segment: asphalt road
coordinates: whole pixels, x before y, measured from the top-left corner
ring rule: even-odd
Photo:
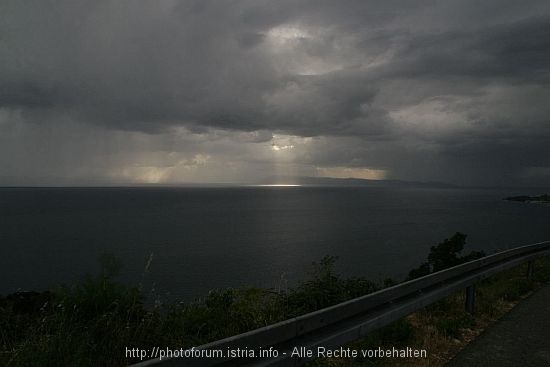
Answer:
[[[550,285],[542,288],[520,303],[496,323],[489,327],[453,359],[448,363],[448,367],[474,367],[478,366],[489,367],[496,366],[500,367],[517,366],[545,366],[550,367]]]

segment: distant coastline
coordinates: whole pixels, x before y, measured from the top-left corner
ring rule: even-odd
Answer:
[[[544,194],[543,195],[535,196],[529,196],[525,195],[519,196],[514,196],[505,198],[504,200],[531,203],[550,203],[550,195]]]

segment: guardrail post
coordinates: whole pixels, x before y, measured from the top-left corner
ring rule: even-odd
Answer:
[[[527,264],[527,271],[526,275],[529,279],[533,277],[534,271],[534,260],[529,260]]]
[[[466,288],[466,292],[465,309],[467,313],[473,314],[474,312],[475,298],[475,285],[473,284]]]

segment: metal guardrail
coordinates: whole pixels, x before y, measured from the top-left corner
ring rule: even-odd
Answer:
[[[197,347],[193,350],[224,350],[224,357],[180,358],[155,359],[132,365],[136,367],[201,366],[299,366],[313,359],[316,353],[312,357],[292,355],[294,348],[306,348],[304,350],[316,350],[319,346],[329,349],[336,348],[365,336],[370,332],[393,322],[417,310],[433,303],[461,289],[466,289],[466,311],[473,312],[475,297],[475,283],[494,274],[528,261],[527,276],[532,276],[534,258],[550,254],[550,241],[519,247],[494,254],[403,283],[317,311],[254,330]],[[260,350],[265,352],[271,348],[278,352],[276,357],[262,358],[230,358],[227,352],[238,348],[242,350],[254,350],[257,356]]]

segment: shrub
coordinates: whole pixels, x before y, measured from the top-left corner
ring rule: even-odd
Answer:
[[[436,246],[432,246],[426,262],[423,263],[418,267],[409,272],[408,279],[412,279],[416,278],[470,261],[486,256],[485,253],[481,251],[473,251],[466,255],[460,256],[460,254],[463,250],[466,242],[466,235],[457,231],[453,236],[440,243]]]

